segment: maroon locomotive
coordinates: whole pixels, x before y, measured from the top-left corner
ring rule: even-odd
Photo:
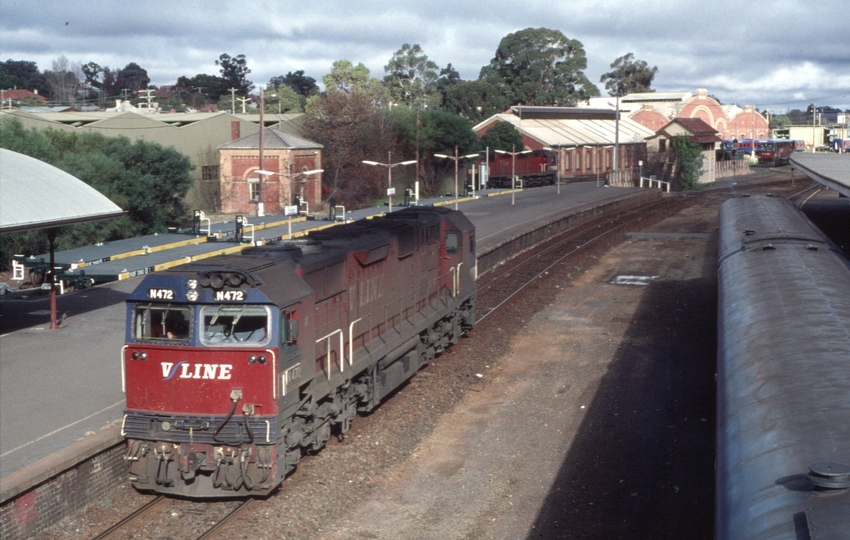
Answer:
[[[461,212],[443,208],[414,207],[388,215],[311,233],[306,239],[250,249],[240,255],[219,256],[147,276],[127,299],[126,344],[121,352],[126,405],[122,430],[127,442],[126,460],[133,485],[139,489],[191,497],[226,497],[267,494],[277,486],[306,453],[319,450],[333,433],[345,433],[358,412],[370,412],[380,401],[474,325],[476,261],[474,227]]]
[[[525,153],[521,153],[514,156],[504,153],[490,152],[489,157],[486,161],[489,167],[489,177],[487,181],[487,188],[537,187],[556,184],[557,174],[556,154],[548,150],[536,150]],[[476,170],[481,170],[481,164],[485,162],[484,151],[481,158],[476,159]],[[512,181],[512,174],[516,176],[517,182]],[[468,185],[471,181],[470,173],[468,173]]]

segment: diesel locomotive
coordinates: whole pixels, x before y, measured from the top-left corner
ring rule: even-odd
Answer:
[[[127,445],[126,462],[132,484],[139,490],[199,498],[262,496],[274,490],[307,453],[318,451],[332,435],[345,433],[358,413],[366,413],[474,325],[476,262],[474,225],[459,211],[434,207],[412,207],[380,217],[313,232],[303,239],[247,249],[240,255],[219,256],[148,275],[127,299],[126,343],[121,352],[122,378],[126,400],[122,429]]]
[[[514,186],[512,179],[512,173],[520,180],[523,188],[555,185],[557,178],[557,155],[552,150],[535,150],[526,153],[522,153],[515,156],[491,151],[487,160],[489,167],[489,178],[486,186],[492,188],[510,188]],[[485,162],[485,157],[476,159],[475,169],[480,170],[481,164]],[[471,184],[471,169],[467,174],[467,184]],[[482,152],[482,156],[486,156],[486,152]],[[517,182],[516,187],[520,187]]]

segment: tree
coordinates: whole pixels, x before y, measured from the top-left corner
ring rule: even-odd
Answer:
[[[119,93],[125,90],[128,97],[136,97],[139,90],[146,89],[150,81],[147,71],[134,62],[130,62],[121,70],[116,74],[116,82],[117,92]]]
[[[224,52],[215,63],[221,68],[222,77],[226,82],[227,88],[236,88],[239,95],[247,96],[253,87],[253,83],[247,79],[247,75],[252,71],[247,67],[247,62],[244,54],[240,54],[233,58]]]
[[[299,70],[295,72],[289,72],[284,76],[277,76],[270,79],[267,88],[278,88],[282,85],[288,86],[296,93],[305,97],[319,93],[319,89],[314,78],[305,75],[304,70]]]
[[[269,87],[265,90],[264,95],[265,113],[272,114],[291,112],[303,112],[304,96],[297,94],[293,88],[286,84],[282,84],[276,87]]]
[[[567,39],[560,31],[543,28],[528,28],[503,37],[489,65],[482,68],[479,79],[492,83],[507,100],[508,104],[572,106],[579,102],[599,95],[598,89],[582,72],[587,66],[587,60],[581,41]]]
[[[446,102],[446,97],[449,91],[456,85],[463,82],[458,71],[454,69],[450,62],[445,68],[441,69],[439,76],[436,82],[436,91],[441,96],[440,105],[444,106]]]
[[[348,208],[357,208],[370,204],[371,200],[380,193],[386,177],[379,168],[365,165],[361,161],[375,158],[376,151],[382,153],[392,150],[391,132],[383,110],[375,100],[376,91],[385,92],[380,83],[368,77],[368,70],[363,65],[353,66],[347,61],[334,62],[332,73],[324,78],[326,89],[325,95],[312,96],[308,101],[304,126],[307,138],[323,144],[323,185],[327,193],[326,198],[333,198]]]
[[[63,55],[52,62],[52,70],[46,71],[44,75],[50,94],[51,99],[63,103],[72,103],[75,99],[76,93],[80,86],[80,78],[77,74],[82,75],[79,63],[72,63]]]
[[[500,122],[491,128],[481,137],[480,144],[481,148],[489,148],[492,152],[493,150],[516,151],[521,151],[525,148],[522,136],[516,128],[510,122]]]
[[[94,62],[90,62],[81,66],[81,69],[85,77],[84,82],[89,85],[96,88],[102,88],[103,84],[99,81],[100,75],[104,72],[104,68],[103,68]]]
[[[420,114],[418,146],[421,165],[419,179],[424,192],[430,196],[437,193],[444,178],[448,175],[454,175],[454,161],[433,157],[437,153],[454,155],[455,147],[462,156],[479,150],[478,137],[474,132],[470,121],[460,116],[441,109],[424,109]],[[416,113],[415,108],[401,106],[393,109],[391,116],[393,130],[396,140],[396,152],[401,156],[415,156],[417,147],[416,126]]]
[[[475,124],[493,115],[503,111],[507,108],[507,101],[492,84],[485,81],[460,81],[449,89],[445,97],[443,108],[448,111],[466,118]]]
[[[436,91],[436,84],[438,77],[438,67],[436,63],[428,59],[418,44],[410,45],[405,43],[393,56],[384,69],[387,74],[384,78],[384,83],[388,89],[391,97],[394,101],[410,105],[425,103],[430,95]]]
[[[770,129],[776,129],[785,127],[790,126],[792,122],[787,116],[783,115],[774,115],[770,117],[769,125]]]
[[[0,62],[0,75],[4,75],[13,79],[8,79],[11,83],[4,83],[2,88],[24,88],[32,91],[36,91],[45,95],[49,94],[47,85],[43,75],[39,70],[36,63],[32,61],[18,61],[10,59],[4,62]]]
[[[683,190],[690,190],[697,189],[699,176],[702,172],[703,158],[700,142],[693,141],[687,136],[678,136],[673,138],[671,144],[671,148],[676,157],[676,163],[677,175]]]
[[[635,61],[633,53],[629,53],[624,56],[618,58],[610,65],[612,71],[601,75],[600,82],[605,82],[605,87],[611,97],[622,97],[631,93],[640,93],[655,92],[651,87],[652,80],[658,71],[657,67],[650,68],[646,62],[641,60]]]
[[[377,79],[371,78],[369,69],[363,64],[359,62],[355,67],[349,60],[339,60],[332,63],[331,72],[322,78],[327,93],[335,91],[351,94],[355,92],[359,92],[369,96],[374,106],[379,107],[383,106],[390,100],[387,90]]]
[[[204,105],[207,100],[214,102],[218,102],[221,97],[226,94],[230,96],[229,87],[226,80],[218,76],[203,74],[198,74],[191,78],[183,76],[179,77],[177,81],[177,86],[180,92],[182,99],[187,102],[191,100],[196,108],[203,107],[191,96],[200,94],[204,96]]]

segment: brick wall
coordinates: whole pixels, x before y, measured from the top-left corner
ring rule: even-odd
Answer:
[[[124,464],[125,444],[121,432],[120,422],[116,422],[98,432],[21,469],[0,478],[0,537],[4,540],[14,540],[38,537],[39,533],[62,519],[79,511],[88,504],[127,480],[127,475]]]

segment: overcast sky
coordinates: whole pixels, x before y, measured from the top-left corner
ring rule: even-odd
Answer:
[[[42,71],[50,69],[52,61],[64,55],[72,62],[92,62],[118,70],[133,61],[146,69],[153,85],[173,84],[180,75],[221,74],[214,62],[222,53],[246,55],[254,85],[265,85],[271,77],[302,69],[320,83],[334,60],[345,59],[368,66],[373,77],[382,78],[389,59],[404,43],[417,44],[442,68],[451,63],[465,81],[478,78],[480,68],[490,62],[502,37],[528,27],[556,29],[583,44],[589,62],[585,74],[606,95],[600,77],[615,59],[629,52],[659,69],[652,86],[658,91],[691,91],[703,87],[724,103],[750,104],[779,113],[795,108],[805,109],[812,102],[850,110],[850,0],[713,0],[581,0],[563,1],[517,0],[509,1],[433,0],[410,2],[383,0],[344,0],[312,1],[268,0],[143,1],[91,0],[76,3],[63,0],[0,0],[0,59],[34,60]]]

